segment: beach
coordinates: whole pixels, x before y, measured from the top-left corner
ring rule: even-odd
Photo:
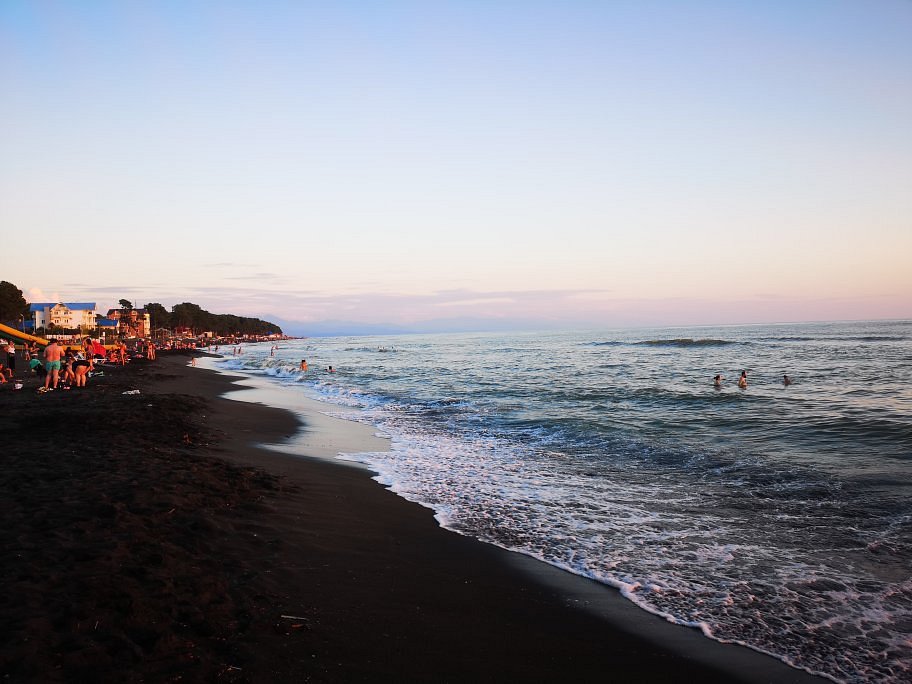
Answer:
[[[85,389],[38,394],[34,377],[19,391],[0,385],[0,429],[6,437],[2,486],[3,613],[0,670],[6,681],[227,681],[231,682],[470,681],[807,682],[820,680],[749,649],[717,643],[638,609],[612,589],[501,548],[441,529],[429,509],[406,501],[372,480],[366,468],[330,461],[332,454],[361,444],[368,451],[383,443],[368,426],[314,413],[304,417],[256,403],[225,398],[235,377],[189,365],[190,353],[176,353],[108,368]],[[282,452],[281,444],[292,439],[311,447],[310,459]]]

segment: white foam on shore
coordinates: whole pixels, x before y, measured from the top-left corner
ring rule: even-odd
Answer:
[[[380,451],[388,448],[389,440],[374,427],[357,420],[355,412],[338,409],[331,415],[326,410],[329,405],[307,397],[302,392],[290,392],[265,378],[245,373],[245,379],[237,383],[239,390],[227,393],[232,400],[262,404],[287,410],[299,416],[304,424],[303,428],[281,444],[264,446],[305,456],[336,459],[341,452],[361,452]],[[228,364],[212,358],[202,358],[199,362],[200,367],[231,374],[242,370],[241,364]]]

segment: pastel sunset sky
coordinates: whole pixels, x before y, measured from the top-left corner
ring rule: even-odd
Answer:
[[[17,284],[31,301],[96,301],[104,309],[123,297],[139,304],[193,302],[213,312],[310,323],[329,320],[414,326],[444,318],[473,328],[516,324],[563,326],[681,325],[912,317],[912,2],[905,0],[767,2],[525,1],[404,2],[4,0],[0,5],[0,278]]]

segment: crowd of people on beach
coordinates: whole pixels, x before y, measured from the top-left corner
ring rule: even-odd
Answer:
[[[37,390],[40,394],[60,389],[85,388],[89,378],[104,375],[99,368],[102,364],[126,365],[131,359],[142,358],[152,360],[156,359],[156,345],[150,340],[137,340],[131,351],[123,340],[106,346],[100,340],[86,337],[74,345],[64,347],[60,340],[51,337],[43,350],[39,350],[38,344],[32,340],[22,345],[23,360],[28,366],[27,375],[36,375],[42,383]],[[6,351],[6,363],[0,363],[0,385],[14,380],[15,389],[21,389],[23,385],[22,379],[15,379],[16,369],[16,347],[13,341],[0,339],[0,350]]]

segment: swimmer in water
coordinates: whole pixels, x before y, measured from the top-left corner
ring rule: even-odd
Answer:
[[[742,389],[747,389],[747,381],[746,370],[741,373],[738,383],[738,387]]]
[[[783,384],[784,386],[788,386],[793,383],[792,382],[792,381],[787,374],[783,374]]]
[[[717,389],[721,389],[722,385],[722,380],[725,378],[720,374],[716,374],[713,379],[714,387]]]
[[[307,370],[307,364],[306,359],[302,359],[300,365],[300,370],[306,372]]]

